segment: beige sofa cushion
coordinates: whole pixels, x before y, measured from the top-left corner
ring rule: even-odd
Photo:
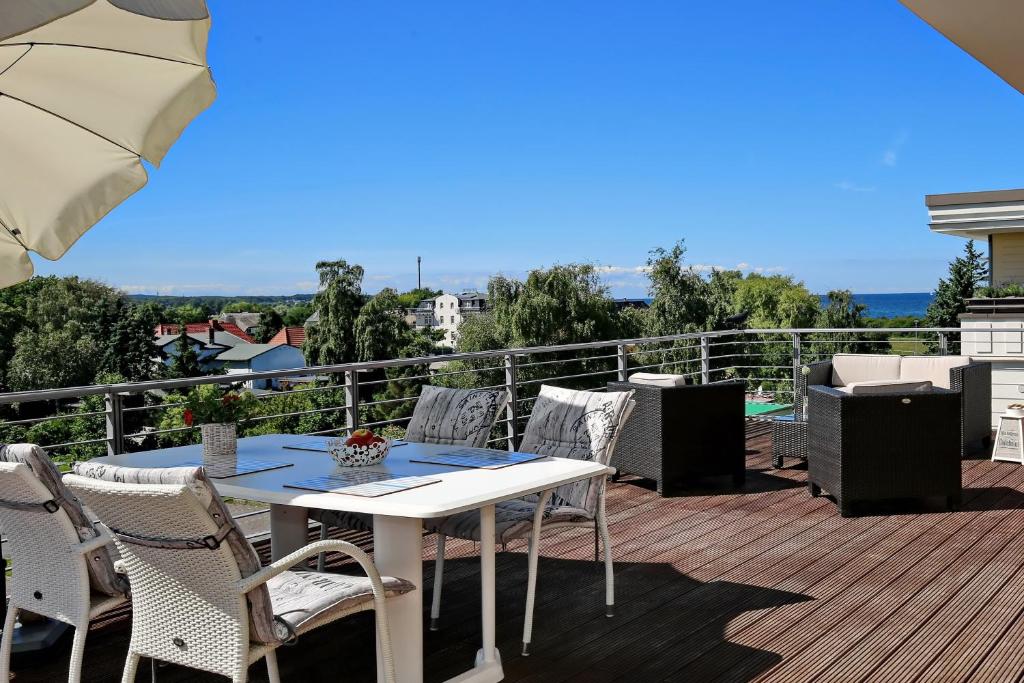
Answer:
[[[900,380],[901,357],[896,355],[848,354],[837,354],[832,359],[833,365],[831,383],[833,387],[840,387],[859,382],[885,380]]]
[[[951,389],[950,382],[950,373],[951,369],[969,364],[970,358],[961,356],[904,356],[901,362],[900,379],[923,380],[930,381],[933,385],[947,389]]]
[[[638,372],[629,375],[629,382],[664,387],[671,387],[684,386],[686,383],[686,375],[650,373]]]
[[[921,391],[929,391],[932,387],[932,383],[928,381],[906,380],[876,380],[856,382],[838,388],[838,390],[852,395],[887,394],[898,394]]]

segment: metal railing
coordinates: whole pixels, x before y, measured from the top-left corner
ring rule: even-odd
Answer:
[[[261,386],[291,379],[295,388],[257,392],[257,413],[240,425],[241,435],[275,432],[303,434],[342,434],[361,427],[398,430],[409,421],[422,384],[507,389],[510,399],[488,442],[492,447],[516,448],[542,383],[601,391],[608,381],[625,381],[631,373],[639,371],[677,373],[704,384],[736,379],[745,381],[749,390],[772,392],[777,402],[790,402],[801,365],[840,352],[959,354],[960,328],[887,328],[825,329],[805,328],[707,332],[490,351],[156,381],[63,388],[0,394],[0,443],[32,440],[62,462],[199,441],[198,428],[182,424],[183,391],[205,384]],[[266,512],[258,510],[237,515],[241,519]]]
[[[489,351],[144,382],[86,386],[0,394],[0,443],[31,437],[59,459],[68,460],[196,441],[198,427],[187,427],[178,420],[184,401],[178,393],[203,384],[275,386],[282,380],[292,380],[298,388],[262,391],[257,396],[258,412],[240,426],[242,435],[276,430],[305,434],[341,434],[361,427],[400,428],[409,420],[422,384],[506,388],[512,399],[490,443],[515,448],[540,385],[545,383],[599,391],[609,380],[623,381],[635,371],[669,372],[686,375],[696,382],[708,383],[734,379],[744,379],[751,390],[761,387],[782,397],[791,396],[800,365],[839,351],[957,353],[960,328],[894,328],[808,329],[721,331]]]

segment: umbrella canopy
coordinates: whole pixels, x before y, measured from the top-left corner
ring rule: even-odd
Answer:
[[[903,4],[958,46],[977,59],[1019,91],[1024,92],[1024,4],[1021,0],[900,0]]]
[[[205,57],[210,20],[204,0],[3,0],[0,4],[0,288],[28,279],[34,271],[27,251],[58,260],[83,233],[148,181],[142,158],[157,167],[186,126],[214,100],[216,91]]]

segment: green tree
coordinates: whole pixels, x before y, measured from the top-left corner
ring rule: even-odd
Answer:
[[[319,323],[308,329],[304,350],[308,364],[313,365],[326,365],[350,362],[355,359],[356,353],[354,325],[363,301],[361,286],[364,272],[361,266],[338,260],[317,262],[316,267],[319,275],[320,289],[314,299],[313,305],[319,316]]]
[[[222,307],[221,312],[226,314],[231,313],[245,313],[249,312],[256,313],[261,313],[269,307],[264,305],[243,300],[239,300],[228,303]]]
[[[299,327],[304,326],[306,320],[311,316],[314,311],[313,305],[306,303],[301,303],[286,307],[283,311],[279,311],[283,318],[283,325],[290,327]]]
[[[419,396],[423,385],[429,383],[430,365],[425,363],[391,368],[386,369],[385,376],[387,380],[383,390],[374,394],[373,401],[384,401],[388,402],[373,407],[370,417],[374,421],[382,421],[401,420],[412,415],[415,405],[414,399]],[[435,341],[430,335],[414,332],[409,337],[407,344],[396,354],[401,358],[415,358],[431,356],[435,350]]]
[[[204,304],[188,303],[172,308],[167,311],[168,319],[179,321],[183,323],[198,323],[208,321],[214,312],[212,308]]]
[[[282,316],[276,309],[266,309],[260,313],[259,322],[255,332],[255,338],[258,343],[266,343],[285,326]]]
[[[195,340],[188,336],[186,324],[182,322],[179,326],[180,331],[176,343],[177,353],[172,360],[171,371],[174,376],[183,378],[199,376],[203,374],[199,359],[194,347]]]
[[[819,308],[819,299],[809,292],[803,283],[796,281],[790,276],[751,274],[737,282],[733,307],[738,312],[749,312],[747,326],[751,328],[804,328],[812,326],[817,316]]]
[[[428,288],[414,288],[414,289],[398,294],[399,303],[405,310],[416,309],[423,300],[433,298],[443,293],[443,290],[435,290]]]
[[[963,255],[954,259],[949,265],[947,278],[940,279],[934,294],[934,299],[926,311],[925,324],[930,327],[959,327],[959,315],[966,312],[966,299],[974,295],[974,291],[988,276],[988,266],[984,256],[976,249],[972,240],[968,240]]]
[[[867,306],[855,302],[851,290],[833,290],[828,292],[826,307],[820,310],[816,320],[815,327],[830,329],[847,328],[861,328],[865,326],[864,312]],[[814,359],[823,358],[839,353],[850,353],[854,352],[869,353],[878,350],[870,340],[852,341],[849,334],[836,334],[822,333],[814,335],[811,347],[811,352]]]
[[[708,283],[695,270],[684,265],[685,248],[681,240],[668,250],[659,247],[651,251],[647,263],[647,271],[650,283],[649,290],[652,300],[649,312],[649,324],[648,331],[651,336],[661,336],[700,331],[708,324],[710,315],[710,289]]]
[[[50,324],[35,329],[23,328],[14,339],[15,352],[7,370],[7,380],[13,390],[18,391],[88,385],[96,377],[97,358],[100,354],[100,348],[95,339],[87,333],[84,324],[73,320],[60,327]]]
[[[384,288],[364,305],[355,320],[356,359],[360,361],[371,361],[395,358],[411,339],[411,331],[401,314],[402,309],[397,292],[390,288]]]
[[[155,359],[158,353],[154,340],[154,330],[160,319],[162,308],[152,304],[133,305],[122,299],[118,305],[118,312],[107,336],[106,346],[101,363],[101,372],[116,374],[127,381],[143,381],[154,378],[160,364]]]

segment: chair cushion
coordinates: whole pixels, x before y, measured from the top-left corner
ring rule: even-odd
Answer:
[[[607,465],[622,427],[629,415],[633,405],[632,392],[588,392],[543,385],[535,402],[519,450],[523,452],[589,461]],[[596,508],[597,488],[590,479],[559,486],[551,500],[555,506],[567,506],[587,510],[591,515]]]
[[[838,387],[837,390],[853,395],[901,394],[910,392],[927,391],[932,390],[932,383],[928,381],[906,380],[878,380],[872,381],[855,382],[842,387]]]
[[[504,408],[508,393],[502,389],[494,390],[455,389],[424,385],[407,428],[406,439],[414,442],[481,447],[485,445],[500,410]]]
[[[110,482],[134,484],[148,484],[185,486],[195,494],[218,526],[226,523],[233,527],[224,539],[238,565],[242,578],[256,574],[262,567],[257,553],[247,539],[221,498],[200,467],[154,468],[134,468],[109,465],[87,461],[74,463],[73,470],[77,475]],[[289,635],[275,624],[274,614],[269,596],[264,586],[259,586],[247,594],[250,618],[250,629],[256,641],[263,642],[279,642]]]
[[[266,583],[276,619],[285,622],[297,635],[317,622],[330,621],[332,616],[338,617],[364,603],[372,602],[373,596],[370,578],[363,576],[352,576],[301,570],[283,572]],[[405,580],[381,576],[387,596],[402,594],[414,590],[414,586]],[[256,641],[261,642],[278,642],[274,641]]]
[[[685,375],[671,374],[647,373],[638,372],[631,374],[628,378],[630,383],[643,384],[664,387],[672,387],[683,386],[687,384],[687,378]]]
[[[77,499],[65,488],[60,474],[53,462],[41,447],[30,444],[15,444],[13,445],[0,445],[0,461],[25,464],[45,487],[53,498],[62,501],[61,508],[68,516],[77,533],[79,540],[85,542],[97,537],[101,534],[95,527]],[[93,551],[86,557],[91,589],[96,592],[108,596],[123,596],[128,593],[129,587],[126,577],[116,572],[113,563],[114,558],[110,546],[104,546]]]
[[[836,354],[832,360],[832,372],[831,383],[835,388],[858,382],[884,380],[900,380],[901,357],[897,355],[875,354]]]
[[[321,509],[309,509],[309,515],[311,519],[331,527],[363,532],[373,532],[373,518],[371,514]]]
[[[901,359],[900,378],[912,380],[928,380],[935,386],[951,390],[951,370],[957,367],[965,366],[970,363],[970,358],[961,356],[905,356]]]
[[[495,537],[497,542],[504,543],[512,540],[528,538],[531,532],[536,503],[528,500],[516,499],[495,504]],[[476,541],[480,541],[480,515],[478,510],[470,510],[447,517],[430,520],[425,520],[425,528],[429,531],[441,533],[450,537]],[[587,510],[566,506],[547,507],[542,519],[542,525],[565,523],[585,523],[592,522],[594,518]]]

